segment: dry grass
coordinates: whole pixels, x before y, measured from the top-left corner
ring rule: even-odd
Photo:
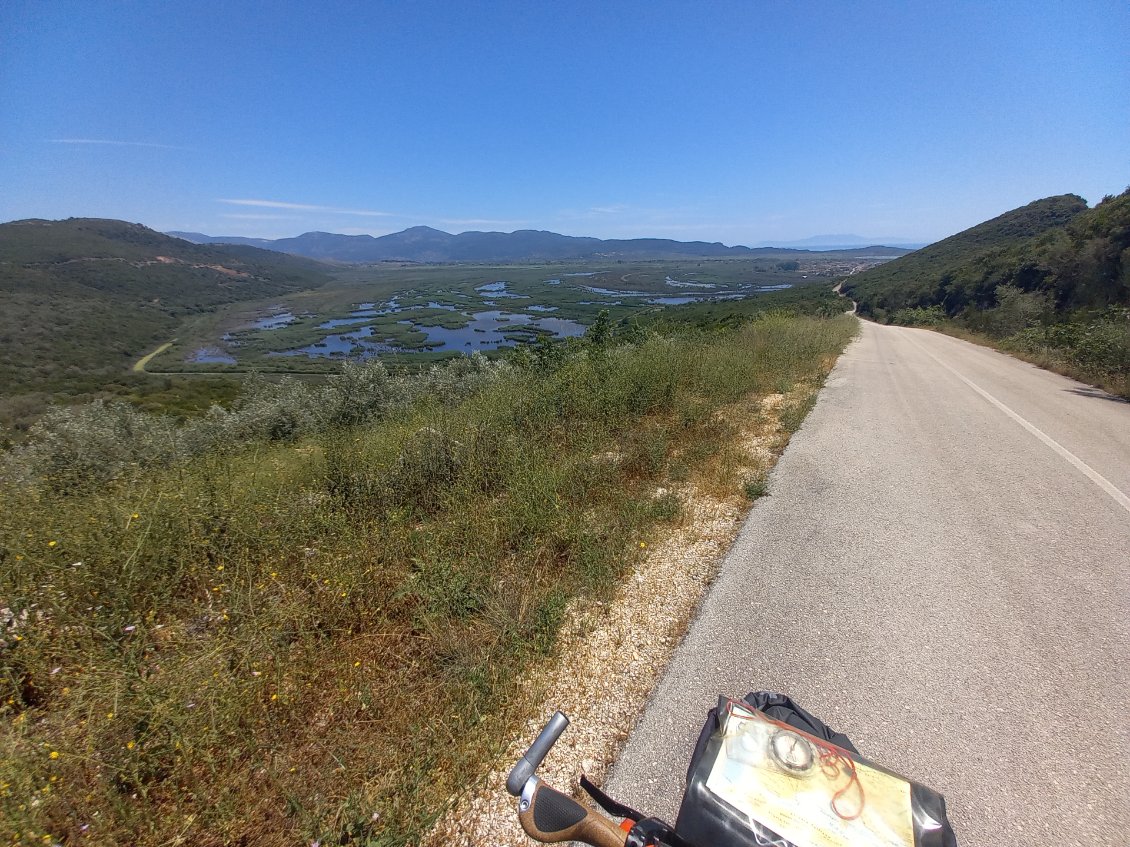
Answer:
[[[466,787],[424,841],[426,845],[521,847],[530,843],[517,824],[513,798],[504,791],[507,773],[553,711],[560,708],[570,716],[573,724],[538,773],[552,785],[566,791],[576,787],[582,773],[599,783],[632,728],[737,532],[752,500],[745,485],[737,487],[738,481],[765,481],[792,434],[784,422],[797,420],[793,410],[807,407],[816,389],[812,383],[802,383],[785,394],[753,395],[717,411],[715,417],[730,428],[732,435],[721,450],[696,469],[686,481],[654,492],[656,497],[678,496],[680,519],[648,536],[639,562],[605,601],[582,597],[570,604],[553,653],[524,672],[517,686],[524,708],[517,708],[495,735],[507,741],[485,778]],[[827,359],[820,377],[830,370],[834,360]]]

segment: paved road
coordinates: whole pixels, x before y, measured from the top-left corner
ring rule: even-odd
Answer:
[[[740,695],[757,688],[783,691],[851,737],[864,754],[944,792],[962,847],[973,845],[1126,845],[1130,814],[1130,405],[1006,356],[928,331],[864,324],[861,338],[849,347],[772,477],[769,497],[758,502],[613,773],[613,793],[630,804],[674,820],[687,759],[703,717],[718,693]]]

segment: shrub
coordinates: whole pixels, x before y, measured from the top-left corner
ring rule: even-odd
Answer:
[[[58,491],[81,491],[123,476],[127,471],[162,465],[214,452],[227,453],[257,442],[293,441],[322,431],[359,425],[407,408],[426,397],[451,406],[500,379],[511,367],[504,362],[492,362],[478,353],[431,368],[423,374],[391,376],[381,362],[348,363],[316,389],[289,376],[275,381],[253,374],[231,410],[214,405],[205,416],[180,423],[170,417],[143,412],[123,401],[102,402],[51,409],[31,430],[27,443],[6,452],[0,460],[0,479],[9,484],[27,484],[37,479],[46,480]]]
[[[925,307],[906,308],[896,311],[890,318],[891,323],[899,325],[916,326],[938,326],[945,320],[946,316],[943,308],[939,305]]]
[[[108,403],[98,400],[84,406],[51,408],[31,429],[28,444],[13,449],[4,456],[3,479],[7,483],[39,477],[57,491],[81,491],[119,477],[130,467],[142,468],[169,463],[182,454],[181,443],[175,424],[168,418],[144,413],[121,401]]]

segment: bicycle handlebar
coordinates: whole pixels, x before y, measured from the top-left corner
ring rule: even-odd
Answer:
[[[508,792],[514,796],[520,796],[528,781],[569,724],[568,716],[557,710],[523,756],[515,765],[508,776],[506,784]]]

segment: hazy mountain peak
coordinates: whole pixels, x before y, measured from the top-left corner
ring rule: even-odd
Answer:
[[[564,235],[547,230],[523,229],[508,233],[498,232],[467,231],[454,235],[423,224],[379,237],[315,232],[275,240],[211,237],[196,233],[177,233],[182,237],[202,243],[243,243],[322,260],[363,263],[384,261],[457,262],[572,260],[621,258],[634,260],[691,257],[739,257],[776,249],[728,246],[720,242],[691,241],[687,242],[661,238],[605,239]]]

